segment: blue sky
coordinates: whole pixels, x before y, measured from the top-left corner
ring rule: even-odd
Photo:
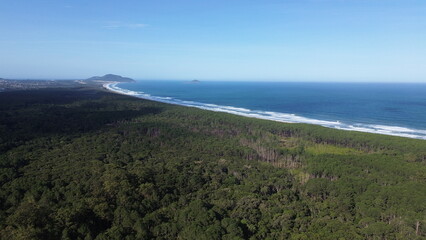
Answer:
[[[109,73],[114,73],[138,79],[170,79],[292,81],[351,81],[426,82],[426,0],[236,0],[172,0],[132,1],[28,0],[0,1],[0,78],[82,78]]]

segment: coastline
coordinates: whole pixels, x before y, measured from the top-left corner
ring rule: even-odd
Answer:
[[[106,82],[102,84],[102,88],[109,91],[120,94],[127,95],[121,92],[117,91],[116,91],[110,86],[113,84],[117,84],[120,82]]]
[[[338,121],[330,121],[307,118],[293,114],[274,112],[255,110],[229,106],[222,106],[214,104],[209,104],[190,101],[185,101],[168,97],[163,97],[153,96],[149,94],[123,89],[115,86],[121,82],[106,82],[102,84],[103,88],[111,92],[124,95],[131,96],[143,99],[181,106],[192,107],[217,112],[223,112],[245,117],[255,118],[260,119],[286,123],[299,123],[317,125],[329,128],[348,131],[353,131],[386,135],[426,140],[426,130],[412,129],[404,127],[373,124],[349,124]]]

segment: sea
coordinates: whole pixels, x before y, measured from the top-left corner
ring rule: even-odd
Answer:
[[[147,99],[167,103],[193,107],[214,111],[290,123],[304,123],[351,131],[367,132],[420,139],[426,140],[426,84],[420,83],[347,83],[289,82],[249,82],[209,81],[188,81],[143,80],[130,83],[112,83],[104,85],[112,91]]]

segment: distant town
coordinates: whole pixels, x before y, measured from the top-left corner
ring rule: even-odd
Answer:
[[[133,79],[124,77],[117,75],[111,74],[107,74],[100,77],[97,76],[82,80],[26,80],[6,79],[0,78],[0,91],[21,90],[35,89],[46,88],[54,88],[73,87],[77,87],[83,85],[90,85],[99,86],[106,82],[130,82],[134,81]]]
[[[4,79],[0,79],[0,91],[17,90],[37,89],[42,88],[63,87],[68,87],[72,85],[76,85],[77,83],[76,81],[68,80],[18,80]]]

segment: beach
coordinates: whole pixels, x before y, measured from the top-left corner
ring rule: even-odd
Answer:
[[[310,118],[290,113],[286,113],[258,110],[254,110],[246,108],[231,106],[225,106],[216,104],[182,100],[166,96],[156,96],[140,91],[135,91],[118,87],[119,82],[108,82],[103,84],[104,88],[112,92],[149,100],[189,107],[195,107],[201,109],[218,112],[223,112],[241,116],[269,120],[287,123],[301,123],[318,125],[331,128],[348,131],[355,131],[372,133],[404,137],[420,139],[426,140],[426,130],[415,129],[406,127],[377,124],[351,124],[336,120],[337,121],[332,121]]]

